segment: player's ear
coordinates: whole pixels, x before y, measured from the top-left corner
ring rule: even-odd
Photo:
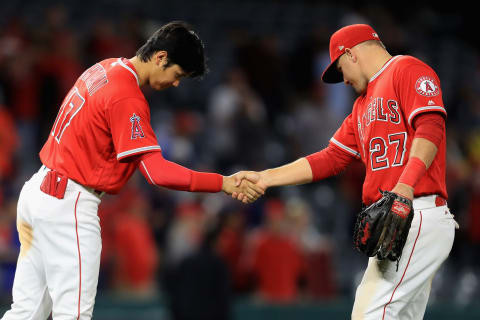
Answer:
[[[356,62],[357,61],[357,57],[353,51],[349,48],[347,48],[346,47],[345,52],[347,56],[352,62]]]
[[[167,64],[168,59],[168,55],[167,51],[161,50],[162,51],[158,51],[154,54],[155,64],[158,66],[163,66]]]

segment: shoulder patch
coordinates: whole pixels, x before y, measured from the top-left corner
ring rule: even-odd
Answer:
[[[439,93],[439,88],[434,79],[430,77],[426,76],[422,76],[416,81],[415,88],[418,94],[419,94],[423,96],[430,97],[437,96]]]
[[[131,131],[131,139],[144,138],[144,133],[140,124],[140,122],[141,118],[134,113],[130,119],[131,124],[132,122]]]

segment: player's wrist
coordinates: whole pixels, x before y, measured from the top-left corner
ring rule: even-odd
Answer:
[[[264,184],[266,188],[272,187],[273,185],[272,178],[271,169],[266,169],[268,170],[261,171],[259,172],[260,178],[260,179]]]
[[[398,184],[406,185],[414,189],[419,180],[423,177],[427,170],[426,165],[420,158],[416,157],[410,157],[398,181]]]
[[[414,188],[406,184],[401,183],[399,182],[391,191],[399,195],[408,199],[413,200],[414,196]]]

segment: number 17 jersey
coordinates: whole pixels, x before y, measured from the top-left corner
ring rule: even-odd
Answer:
[[[329,143],[362,160],[366,168],[366,175],[363,187],[362,201],[368,205],[380,198],[379,188],[383,190],[391,190],[396,184],[407,162],[415,132],[412,126],[414,118],[421,113],[430,112],[439,112],[446,117],[446,111],[443,105],[440,83],[437,75],[430,67],[421,61],[411,56],[394,56],[370,79],[365,93],[358,97],[354,104],[352,112],[344,121],[342,125],[333,136]],[[428,170],[415,187],[415,197],[426,195],[437,194],[447,199],[445,180],[446,160],[445,132],[436,156]]]
[[[63,101],[47,141],[40,152],[41,162],[50,169],[54,169],[71,179],[85,186],[109,193],[118,193],[121,188],[128,180],[136,169],[137,164],[131,161],[133,157],[143,153],[161,151],[150,123],[150,110],[147,102],[139,86],[138,77],[134,67],[127,58],[114,58],[102,61],[87,69],[78,79]]]

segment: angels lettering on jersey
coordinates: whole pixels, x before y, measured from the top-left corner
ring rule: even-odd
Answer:
[[[377,121],[388,122],[397,125],[401,123],[402,118],[399,112],[399,105],[397,101],[392,99],[387,100],[384,104],[384,97],[377,97],[375,98],[371,97],[370,102],[367,107],[364,113],[358,117],[358,128],[359,136],[363,149],[366,140],[368,137],[366,136],[365,129],[370,126],[373,122]]]
[[[143,138],[145,137],[144,133],[140,124],[140,117],[133,113],[132,117],[130,117],[131,127],[131,139]]]

